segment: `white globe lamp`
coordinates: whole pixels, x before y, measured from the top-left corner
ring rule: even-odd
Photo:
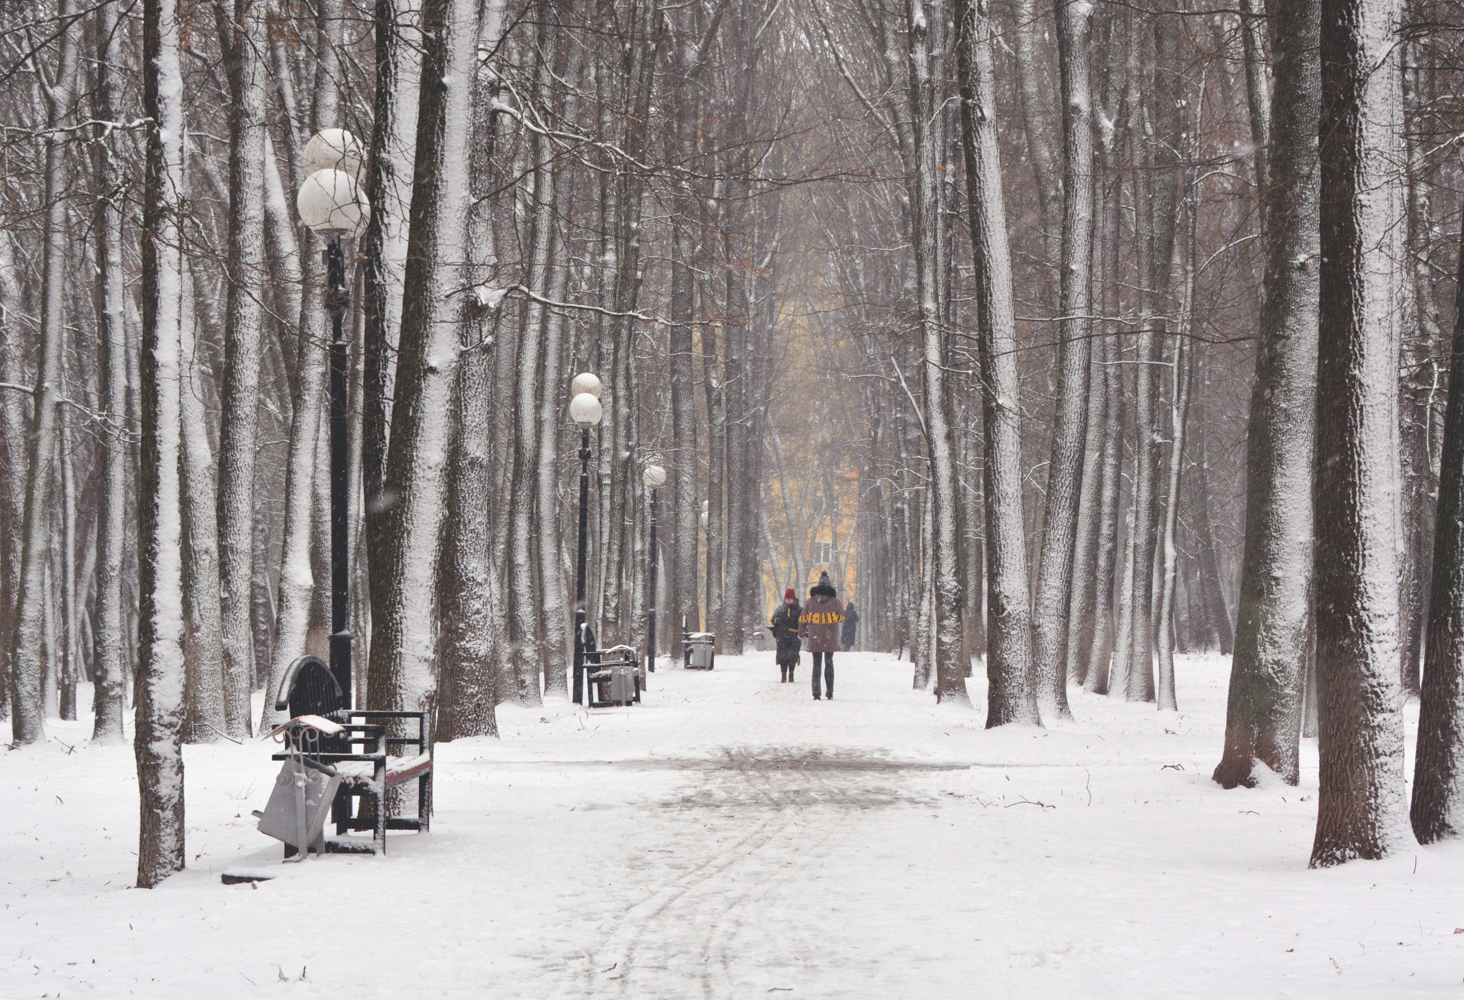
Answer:
[[[370,217],[369,205],[360,191],[353,176],[341,170],[323,169],[310,174],[301,186],[297,199],[297,210],[302,221],[308,228],[323,235],[338,233],[351,237],[357,236],[365,229]]]
[[[580,392],[573,397],[569,406],[570,417],[582,428],[586,428],[599,424],[603,416],[603,407],[598,398],[589,392]]]
[[[650,464],[645,467],[643,474],[643,481],[646,487],[654,489],[663,485],[666,481],[667,477],[666,471],[660,464]]]
[[[354,179],[358,177],[363,165],[362,149],[360,143],[350,131],[338,128],[328,128],[316,133],[306,145],[302,158],[303,171],[308,175],[327,169],[339,170],[348,174]]]
[[[597,376],[591,373],[582,373],[575,376],[571,385],[572,396],[577,396],[583,393],[588,393],[597,399],[601,397],[603,389],[601,381]]]

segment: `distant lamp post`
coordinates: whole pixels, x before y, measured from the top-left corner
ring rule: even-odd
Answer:
[[[352,636],[349,630],[349,565],[347,547],[348,500],[348,350],[343,319],[350,302],[346,282],[342,239],[356,237],[365,229],[370,217],[369,203],[356,182],[362,165],[360,145],[351,133],[342,129],[326,129],[315,135],[306,146],[302,159],[307,175],[297,195],[297,210],[303,223],[326,240],[324,256],[327,272],[326,308],[331,314],[333,334],[330,350],[330,433],[332,624],[329,642],[331,672],[345,694],[348,707],[352,702]]]
[[[666,470],[659,464],[653,463],[646,466],[643,473],[643,482],[650,492],[649,538],[648,553],[648,609],[647,664],[648,672],[655,672],[657,605],[657,516],[658,488],[666,482]]]
[[[599,398],[602,389],[600,380],[594,374],[582,373],[573,379],[571,389],[573,395],[569,405],[569,414],[581,430],[580,460],[582,464],[579,495],[579,523],[577,552],[574,655],[573,660],[573,697],[576,704],[583,701],[583,672],[585,652],[586,606],[586,568],[587,556],[590,441],[590,430],[600,423],[603,417],[603,407]]]

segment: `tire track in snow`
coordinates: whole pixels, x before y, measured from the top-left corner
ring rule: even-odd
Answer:
[[[900,767],[887,759],[835,753],[808,747],[724,748],[716,766],[704,768],[706,785],[666,804],[687,819],[685,833],[672,842],[683,856],[709,844],[703,820],[712,809],[718,818],[743,832],[620,913],[613,929],[583,958],[568,995],[603,997],[611,990],[628,997],[688,997],[699,990],[704,1000],[728,1000],[745,995],[732,980],[733,966],[748,953],[737,946],[748,925],[744,913],[750,901],[765,904],[785,878],[787,861],[772,864],[758,853],[776,841],[786,842],[795,827],[809,852],[804,861],[824,856],[819,828],[852,810],[884,807],[912,800],[892,787],[867,785],[872,772],[888,774]]]

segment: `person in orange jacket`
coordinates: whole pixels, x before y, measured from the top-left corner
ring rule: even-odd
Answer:
[[[821,700],[820,676],[822,672],[828,700],[832,700],[834,679],[833,653],[839,649],[840,625],[844,620],[840,602],[828,574],[824,572],[812,589],[800,620],[799,634],[813,655],[812,692],[814,700]]]

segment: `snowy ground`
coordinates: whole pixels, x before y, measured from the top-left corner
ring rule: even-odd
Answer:
[[[1464,992],[1464,845],[1412,850],[1394,859],[1314,873],[1305,869],[1315,817],[1315,744],[1308,740],[1302,786],[1224,792],[1207,779],[1220,751],[1226,661],[1180,659],[1180,715],[1072,692],[1078,724],[1059,730],[981,730],[982,713],[938,708],[909,688],[910,666],[876,654],[840,654],[835,702],[809,699],[807,656],[796,685],[780,685],[770,652],[720,660],[713,674],[661,670],[641,707],[583,713],[561,703],[538,710],[501,707],[502,741],[472,740],[437,747],[437,810],[431,835],[394,835],[386,858],[334,857],[283,867],[277,881],[223,887],[224,868],[277,863],[279,847],[256,832],[249,810],[263,807],[274,769],[264,745],[187,748],[188,870],[153,891],[134,889],[137,811],[131,748],[87,748],[84,725],[52,722],[53,742],[0,756],[0,997],[399,997],[857,998],[1440,997]]]

